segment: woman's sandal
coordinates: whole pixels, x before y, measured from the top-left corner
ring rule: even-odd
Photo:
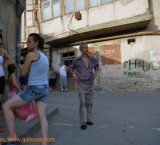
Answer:
[[[17,141],[9,141],[6,139],[4,139],[1,143],[1,145],[18,145],[19,142]]]
[[[0,127],[0,132],[5,132],[5,129],[4,129]]]

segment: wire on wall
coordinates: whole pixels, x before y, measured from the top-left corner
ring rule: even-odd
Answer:
[[[7,40],[8,36],[9,24],[9,23],[11,12],[13,8],[12,4],[11,6],[11,9],[10,9],[8,18],[7,27],[6,40],[6,48],[8,53],[9,53],[8,49],[8,45]],[[5,6],[6,8],[6,4],[5,2]]]
[[[85,35],[78,32],[69,28],[69,26],[74,15],[75,14],[72,14],[72,18],[71,16],[68,26],[68,28],[69,30],[74,32],[84,37],[85,37]]]

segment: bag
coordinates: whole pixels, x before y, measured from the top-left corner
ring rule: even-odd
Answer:
[[[29,121],[34,119],[37,118],[37,115],[35,107],[33,103],[34,102],[30,102],[26,104],[25,105],[16,107],[13,111],[14,115],[18,118],[24,120]]]

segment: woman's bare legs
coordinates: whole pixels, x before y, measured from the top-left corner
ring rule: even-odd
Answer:
[[[47,145],[47,141],[46,143],[45,140],[46,138],[47,140],[48,128],[48,123],[45,112],[46,110],[46,106],[48,105],[42,102],[38,101],[36,103],[36,107],[38,115],[38,117],[40,121],[42,136],[42,137],[44,140],[41,144],[42,145]]]
[[[12,109],[14,107],[20,106],[25,104],[28,103],[23,100],[17,95],[13,97],[2,105],[3,110],[5,118],[6,124],[7,122],[8,132],[8,138],[17,138],[14,126],[14,115]]]
[[[0,132],[4,132],[6,130],[4,128],[0,127]],[[1,100],[2,94],[0,94],[0,105],[1,105]],[[0,106],[0,107],[1,107],[1,106]]]

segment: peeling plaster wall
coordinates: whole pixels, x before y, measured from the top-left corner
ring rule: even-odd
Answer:
[[[150,12],[153,13],[153,17],[147,28],[147,30],[159,30],[160,28],[160,1],[158,0],[150,0]]]
[[[160,92],[160,36],[139,36],[135,38],[135,42],[128,43],[128,40],[133,39],[133,38],[120,39],[111,41],[106,41],[97,43],[89,44],[89,54],[94,56],[99,62],[100,70],[95,81],[95,90],[100,90],[114,92],[114,91],[119,92]],[[76,56],[80,56],[81,54],[77,46],[73,46],[75,47],[67,48],[63,47],[58,49],[54,48],[52,51],[52,55],[53,59],[52,66],[57,70],[59,70],[59,62],[61,61],[60,54],[66,52],[73,50],[76,50]],[[59,82],[57,82],[57,86],[60,87]],[[73,86],[72,84],[72,89],[74,89]],[[72,79],[74,78],[69,78]]]
[[[95,57],[96,57],[99,62],[100,66],[100,70],[95,81],[95,90],[100,90],[114,92],[137,92],[141,93],[152,92],[160,92],[160,35],[143,35],[145,36],[140,36],[129,38],[120,39],[100,42],[89,44],[89,53]],[[148,0],[143,1],[131,0],[120,0],[122,1],[117,1],[112,5],[111,3],[99,7],[99,8],[95,7],[93,11],[89,10],[91,15],[89,16],[91,17],[96,15],[96,19],[89,21],[89,17],[86,18],[85,22],[81,23],[81,26],[93,25],[97,25],[99,23],[105,23],[106,21],[110,21],[120,19],[124,19],[130,16],[137,16],[141,13],[148,13]],[[148,26],[145,30],[158,30],[160,27],[160,1],[154,0],[150,0],[150,12],[153,13],[153,17]],[[66,52],[70,49],[64,47],[62,48],[58,48],[59,50],[54,49],[52,52],[53,58],[53,66],[59,69],[59,63],[61,59],[59,53],[60,52]],[[104,11],[109,9],[110,15],[112,14],[113,18],[109,17],[102,19],[102,17],[98,17],[101,12],[106,12]],[[67,31],[67,25],[69,21],[69,17],[66,17],[67,23],[63,24],[65,29],[59,29],[62,31]],[[80,28],[80,24],[76,26],[76,22],[72,21],[71,26],[76,29]],[[75,56],[79,56],[82,53],[78,50],[78,46],[74,46],[77,52]],[[116,5],[119,12],[113,11],[113,7],[116,7]],[[139,1],[142,4],[134,4]],[[124,9],[121,8],[124,6],[129,6]],[[133,41],[130,42],[129,40],[134,40],[135,38],[135,42]],[[123,13],[125,9],[126,13]],[[96,12],[96,14],[93,13]]]
[[[148,5],[148,1],[146,0],[131,0],[125,1],[127,0],[123,0],[121,1],[115,1],[115,2],[104,5],[98,7],[90,8],[89,11],[89,26],[95,25],[101,23],[105,23],[114,21],[128,18],[133,17],[139,16],[146,13],[149,6]]]
[[[78,21],[74,18],[73,13],[69,14],[65,14],[64,16],[60,17],[50,20],[40,23],[41,31],[41,32],[43,35],[47,35],[51,34],[55,36],[55,37],[61,34],[66,33],[71,31],[67,28],[69,27],[71,29],[76,30],[87,27],[88,26],[92,26],[111,22],[124,19],[133,17],[137,17],[145,14],[148,13],[149,5],[147,0],[120,0],[122,1],[117,1],[100,6],[93,7],[86,10],[82,10],[81,12],[82,16],[82,20]]]
[[[16,49],[16,41],[17,37],[16,39],[17,29],[17,22],[15,7],[15,2],[14,2],[11,0],[0,0],[0,16],[2,20],[2,28],[3,42],[3,46],[5,50],[9,53],[12,59],[12,61],[15,61]]]
[[[27,28],[26,26],[25,31],[25,35],[26,33],[25,37],[28,38],[28,35],[31,33],[40,33],[38,31],[38,27],[34,27],[28,28],[30,27]]]
[[[130,43],[129,45],[127,39],[116,40],[108,42],[104,42],[98,43],[98,47],[100,52],[99,60],[100,64],[100,86],[103,90],[107,91],[128,92],[156,92],[160,90],[160,73],[159,75],[160,69],[160,37],[158,36],[144,36],[140,37],[136,37],[135,39],[135,43]],[[117,52],[112,50],[116,49],[112,46],[119,44],[120,47],[121,63],[117,64],[116,61],[111,64],[107,64],[110,62],[106,60],[106,64],[102,64],[101,59],[101,57],[104,57],[102,51],[101,46],[107,45],[111,46],[110,48],[110,52],[114,52],[116,53]],[[109,54],[106,54],[105,58],[107,59],[109,56]],[[112,58],[115,59],[117,58]]]

